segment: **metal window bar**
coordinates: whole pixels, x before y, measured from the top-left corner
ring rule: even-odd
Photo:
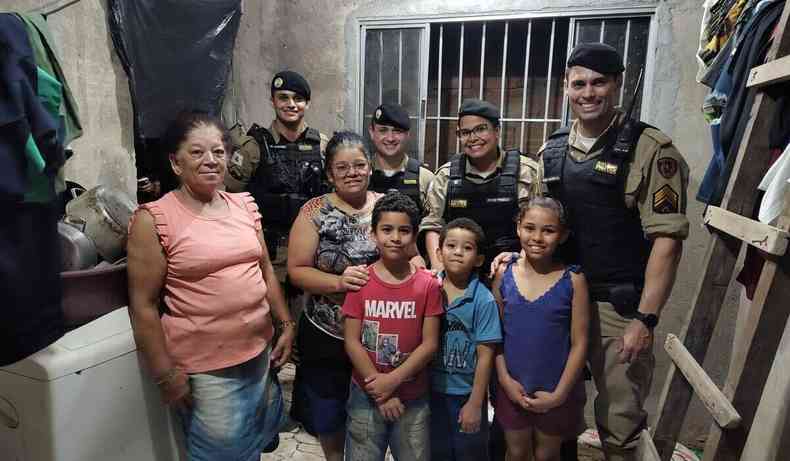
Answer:
[[[383,31],[378,31],[379,45],[378,70],[379,81],[378,96],[378,104],[381,104],[383,97],[383,58],[384,54],[383,35]]]
[[[502,67],[500,83],[500,97],[499,112],[500,120],[503,115],[504,102],[505,98],[506,78],[508,49],[509,27],[509,21],[506,21],[505,24],[503,40],[503,48]],[[503,136],[499,136],[499,143],[501,148],[503,140]],[[502,128],[500,128],[500,133],[503,133]]]
[[[439,47],[437,84],[437,118],[436,125],[437,129],[436,142],[436,152],[437,164],[440,154],[441,128],[441,95],[443,52],[443,25],[440,25],[439,32]]]
[[[399,33],[398,54],[399,52],[398,61],[398,104],[402,106],[402,99],[403,67],[403,32],[401,29]]]
[[[462,102],[463,88],[463,75],[464,55],[465,33],[465,24],[461,23],[460,40],[459,61],[458,84],[458,105],[459,110]],[[460,140],[456,135],[456,146],[455,151],[456,153],[460,152]]]
[[[566,60],[568,56],[569,57],[574,45],[573,40],[573,34],[574,28],[578,28],[578,24],[574,20],[570,20],[568,28],[568,37],[566,49]],[[561,124],[567,124],[569,115],[568,116],[569,103],[567,93],[566,91],[563,91],[562,107],[561,120]],[[563,82],[565,82],[564,75],[563,77]]]
[[[626,22],[626,28],[625,35],[623,56],[624,66],[627,70],[630,35],[631,20],[629,18]],[[624,97],[625,81],[621,82],[620,99],[619,104],[622,108],[624,101]],[[625,79],[625,73],[623,79]]]
[[[520,132],[520,142],[519,144],[521,153],[525,151],[524,140],[525,142],[526,116],[526,107],[528,86],[529,64],[529,59],[531,51],[531,38],[532,20],[529,20],[527,26],[526,48],[525,53],[525,59],[522,90],[522,100]]]
[[[551,94],[551,82],[555,39],[556,19],[552,19],[552,23],[548,61],[548,69],[546,83],[546,95],[544,111],[544,120],[543,139],[544,141],[547,137],[549,109]]]
[[[605,20],[602,19],[601,22],[600,37],[599,42],[603,43],[604,42],[605,32]]]
[[[480,70],[479,98],[479,99],[483,99],[484,76],[485,60],[486,40],[487,24],[485,21],[482,26],[481,41],[481,47]]]
[[[568,123],[570,114],[567,96],[563,92],[562,103],[562,112],[560,118],[549,118],[550,96],[552,84],[551,79],[553,68],[554,47],[556,42],[556,18],[552,18],[552,24],[549,53],[549,65],[543,118],[526,118],[526,100],[529,83],[529,58],[531,53],[532,29],[532,20],[528,18],[528,27],[526,44],[523,93],[522,98],[522,118],[501,118],[501,122],[510,122],[521,123],[521,137],[520,144],[522,151],[526,145],[527,123],[543,123],[543,138],[547,137],[549,123]],[[437,112],[435,117],[428,116],[427,120],[435,119],[437,130],[436,151],[438,159],[441,138],[441,121],[458,121],[457,115],[442,115],[441,102],[442,68],[444,42],[443,29],[443,24],[439,24],[439,52],[437,104]],[[605,18],[571,18],[568,27],[569,38],[566,55],[580,39],[579,33],[582,21],[599,20],[600,24],[599,36],[602,41],[605,33]],[[481,45],[479,99],[483,99],[485,80],[485,61],[487,30],[488,22],[482,22]],[[463,51],[465,39],[465,27],[462,21],[459,56],[460,61],[459,66],[458,98],[459,108],[463,97]],[[507,43],[509,39],[509,22],[505,22],[505,30],[504,49],[500,101],[500,112],[503,112],[507,56]],[[628,65],[628,51],[630,44],[631,18],[626,21],[626,49],[624,53],[624,65]],[[456,139],[456,151],[460,151],[460,141]],[[621,88],[621,102],[624,96],[624,89]]]

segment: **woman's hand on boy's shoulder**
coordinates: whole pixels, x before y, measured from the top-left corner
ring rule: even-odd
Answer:
[[[368,282],[369,276],[369,266],[365,265],[357,265],[353,266],[348,266],[343,272],[338,280],[338,292],[343,293],[349,291],[358,291]]]

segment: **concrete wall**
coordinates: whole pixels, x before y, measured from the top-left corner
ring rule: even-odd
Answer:
[[[655,6],[658,27],[655,46],[655,71],[653,75],[651,101],[647,121],[661,128],[672,137],[691,167],[692,175],[688,191],[690,199],[688,213],[691,223],[691,235],[684,247],[684,255],[673,294],[664,312],[657,333],[656,350],[658,362],[649,407],[654,409],[670,363],[661,346],[667,333],[678,333],[682,329],[696,289],[708,240],[708,233],[701,225],[702,205],[693,200],[710,156],[711,150],[707,127],[700,113],[700,107],[707,90],[695,82],[697,67],[695,56],[702,13],[700,1],[693,0],[645,1],[509,0],[457,1],[442,0],[434,1],[405,0],[398,2],[375,0],[341,0],[330,2],[319,0],[301,0],[297,2],[282,2],[275,21],[263,22],[262,33],[268,35],[267,29],[278,28],[275,43],[280,43],[279,58],[280,67],[290,67],[303,72],[313,88],[313,98],[308,117],[313,125],[328,133],[340,126],[355,128],[356,76],[358,72],[359,18],[494,13],[507,13],[519,11],[584,10],[591,6],[611,8],[641,6]],[[731,290],[705,366],[716,382],[722,384],[727,369],[735,319],[737,290]],[[695,445],[696,440],[706,434],[711,420],[699,402],[694,401],[682,440]]]
[[[707,128],[698,109],[707,90],[694,82],[697,66],[694,58],[701,16],[699,0],[640,1],[522,0],[406,0],[399,2],[376,0],[322,0],[278,1],[246,0],[235,55],[232,90],[228,95],[226,111],[233,119],[236,113],[248,125],[253,122],[268,124],[272,117],[269,95],[269,83],[274,72],[288,68],[304,73],[312,86],[313,96],[307,118],[310,124],[328,133],[341,127],[354,128],[359,37],[358,18],[527,11],[546,11],[549,6],[553,9],[586,9],[591,4],[606,7],[655,6],[658,26],[650,110],[647,119],[667,132],[686,156],[692,172],[688,195],[694,197],[711,152]],[[126,78],[113,51],[106,24],[105,0],[82,0],[50,16],[49,21],[61,55],[65,72],[78,103],[86,134],[72,145],[77,154],[66,166],[67,177],[90,187],[102,183],[134,192],[134,157],[132,141],[132,111]],[[701,273],[708,236],[701,224],[702,206],[691,199],[688,210],[692,233],[686,244],[676,286],[657,332],[657,344],[662,345],[665,333],[681,331]],[[737,290],[731,290],[705,366],[716,382],[722,383],[727,367],[735,320]],[[695,402],[683,438],[690,443],[706,433],[710,420],[702,406]],[[27,11],[70,3],[66,1],[38,0],[1,0],[0,9]],[[669,360],[661,347],[656,347],[658,363],[650,406],[654,407],[666,374]]]

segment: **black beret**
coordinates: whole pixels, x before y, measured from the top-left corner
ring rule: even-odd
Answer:
[[[291,71],[281,71],[274,76],[271,83],[271,94],[274,95],[275,91],[280,90],[290,90],[302,96],[309,101],[311,94],[310,86],[304,77],[298,73]]]
[[[489,102],[477,99],[468,99],[463,101],[459,109],[458,115],[459,119],[466,115],[473,115],[482,117],[488,119],[497,127],[499,123],[499,109]]]
[[[382,104],[374,111],[373,118],[373,122],[377,124],[392,126],[406,131],[410,131],[410,119],[408,114],[399,104]]]
[[[575,66],[579,66],[587,68],[602,74],[618,74],[624,71],[623,59],[616,49],[611,46],[604,43],[580,43],[572,50],[567,63],[567,69]]]

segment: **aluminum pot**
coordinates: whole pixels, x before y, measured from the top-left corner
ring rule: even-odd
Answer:
[[[82,231],[71,225],[63,222],[57,222],[57,230],[59,235],[61,251],[61,271],[74,271],[87,269],[96,265],[98,261],[98,254],[92,240],[87,237]]]
[[[122,191],[110,189],[101,185],[80,193],[75,193],[76,197],[66,204],[66,222],[83,226],[83,231],[93,242],[99,255],[106,261],[113,262],[124,256],[127,237],[127,226],[136,207],[136,203]]]

